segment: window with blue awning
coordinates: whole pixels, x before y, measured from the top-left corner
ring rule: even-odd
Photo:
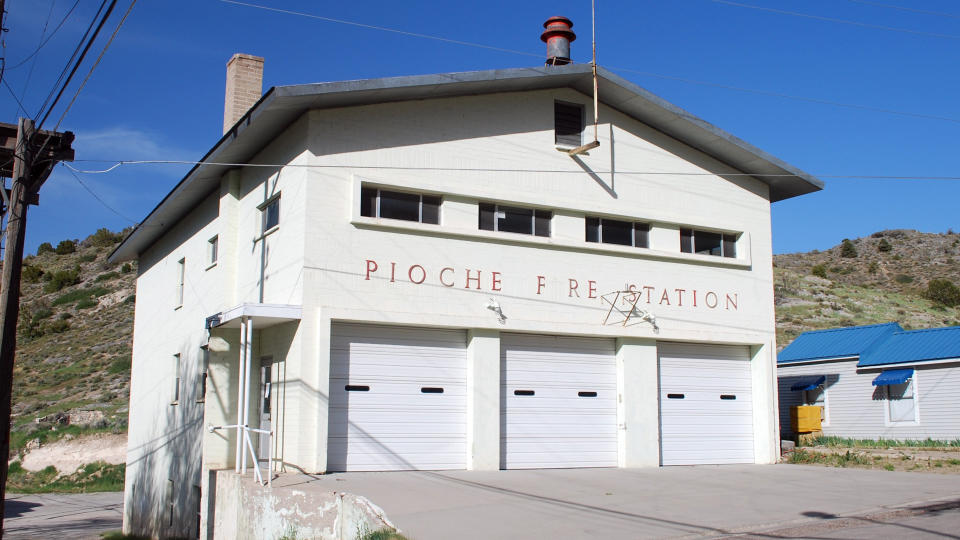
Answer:
[[[913,377],[914,369],[909,368],[907,369],[903,369],[887,370],[880,373],[872,382],[872,386],[887,386],[901,384],[905,383]]]
[[[825,382],[826,377],[822,375],[818,376],[813,376],[801,378],[791,386],[790,391],[798,391],[813,390],[817,388]]]

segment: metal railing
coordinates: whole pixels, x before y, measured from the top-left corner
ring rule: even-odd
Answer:
[[[238,436],[242,437],[241,445],[243,449],[241,459],[236,465],[236,471],[242,475],[246,475],[247,463],[247,451],[252,458],[253,469],[255,478],[258,483],[272,487],[273,457],[273,431],[254,428],[244,425],[226,425],[218,426],[208,425],[208,431],[211,433],[221,429],[238,429]],[[250,436],[250,432],[261,434],[268,435],[268,455],[266,469],[267,479],[265,482],[260,471],[259,459],[252,443]]]

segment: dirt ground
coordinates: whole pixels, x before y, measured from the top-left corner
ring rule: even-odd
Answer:
[[[125,463],[127,440],[126,434],[99,434],[69,439],[64,439],[30,450],[24,457],[21,464],[23,468],[29,471],[40,471],[51,464],[61,473],[71,473],[83,465],[99,461],[115,464]]]
[[[926,448],[906,447],[884,448],[854,447],[850,448],[838,447],[815,447],[800,447],[797,454],[785,456],[785,461],[804,464],[843,467],[949,474],[960,474],[960,448],[953,447],[943,448]]]

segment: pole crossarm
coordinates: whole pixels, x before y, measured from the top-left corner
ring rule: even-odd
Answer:
[[[31,193],[36,193],[48,177],[54,166],[61,161],[74,161],[74,151],[71,145],[75,137],[72,132],[56,132],[43,130],[33,132],[27,139],[25,143],[33,158],[30,164],[30,173],[31,183],[28,187]],[[0,177],[12,178],[14,174],[14,167],[15,157],[22,149],[18,148],[17,124],[0,123]]]

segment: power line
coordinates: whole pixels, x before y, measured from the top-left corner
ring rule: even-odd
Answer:
[[[802,13],[735,2],[728,0],[709,0],[714,3],[768,12],[798,17],[831,22],[875,29],[918,35],[960,40],[960,35],[935,33],[867,23],[856,21]]]
[[[6,79],[0,79],[0,81],[7,89],[10,93],[13,98],[16,102],[21,112],[23,112],[25,117],[29,117],[29,113],[27,112],[20,99],[9,85]]]
[[[108,204],[100,197],[76,175],[72,168],[68,167],[68,171],[84,189],[106,208],[129,223],[137,225],[137,222],[127,217]]]
[[[10,70],[20,67],[40,52],[40,51],[54,36],[57,33],[67,20],[79,3],[79,0],[77,0],[63,18],[50,35],[38,45],[36,49],[16,64],[8,68]],[[51,13],[53,8],[51,4]]]
[[[83,159],[73,162],[106,163],[115,163],[106,169],[94,170],[79,170],[65,162],[61,164],[75,172],[86,174],[107,174],[124,165],[154,165],[158,164],[197,165],[262,168],[298,168],[333,169],[337,168],[352,169],[475,172],[510,173],[577,174],[584,174],[584,170],[562,169],[529,169],[495,168],[398,166],[335,164],[281,164],[247,163],[217,162],[180,160],[107,160]],[[734,177],[796,177],[794,174],[688,172],[654,171],[637,171],[615,170],[613,171],[593,171],[594,174],[634,175],[655,176],[707,176]],[[854,175],[816,174],[818,178],[880,180],[936,180],[955,181],[960,180],[960,176],[906,175],[872,175],[862,174]]]
[[[730,90],[812,103],[856,109],[917,118],[941,120],[960,124],[960,119],[936,115],[910,112],[871,106],[840,102],[818,98],[793,95],[766,90],[743,87],[690,79],[682,77],[608,66],[602,66],[614,71],[631,73],[692,84],[708,86]],[[265,10],[365,28],[385,31],[404,35],[505,52],[540,58],[541,55],[516,50],[506,49],[430,35],[409,32],[402,30],[330,18],[312,14],[276,8],[234,0],[221,0],[221,2],[229,4],[256,8]],[[746,7],[750,6],[717,0],[711,0]]]
[[[850,108],[925,119],[932,119],[960,123],[960,119],[936,115],[917,113],[850,103],[839,102],[817,98],[793,95],[776,92],[729,85],[666,75],[643,71],[607,66],[603,66],[613,71],[626,72],[663,79],[736,91],[819,104]]]
[[[71,81],[75,73],[82,63],[87,53],[99,34],[107,20],[110,16],[116,4],[116,0],[111,0],[109,7],[97,26],[95,31],[87,42],[82,52],[71,70],[69,75],[58,92],[56,97],[47,109],[42,118],[35,129],[40,130],[53,109],[56,105]]]
[[[125,13],[119,22],[113,33],[103,48],[100,54],[89,70],[86,76],[81,84],[78,88],[58,120],[53,132],[57,130],[82,90],[88,82],[94,71],[101,61],[129,15],[137,1],[133,0]]]
[[[45,21],[40,35],[41,45],[36,48],[38,52],[42,46],[47,30],[56,2],[55,0],[50,2],[51,3],[46,20]],[[36,56],[32,54],[34,60],[31,64],[20,94],[22,100],[25,95],[36,66]]]
[[[233,0],[221,0],[223,3],[260,9],[280,13],[299,16],[368,29],[384,31],[412,37],[434,40],[448,43],[481,48],[491,50],[542,58],[542,55],[521,51],[508,49],[482,44],[457,40],[440,36],[412,32],[391,28],[332,18],[301,12],[277,8]]]
[[[924,10],[900,6],[865,0],[849,0],[847,1],[879,7],[892,9],[921,14],[930,15],[948,18],[960,19],[960,15],[957,15],[943,12]]]

